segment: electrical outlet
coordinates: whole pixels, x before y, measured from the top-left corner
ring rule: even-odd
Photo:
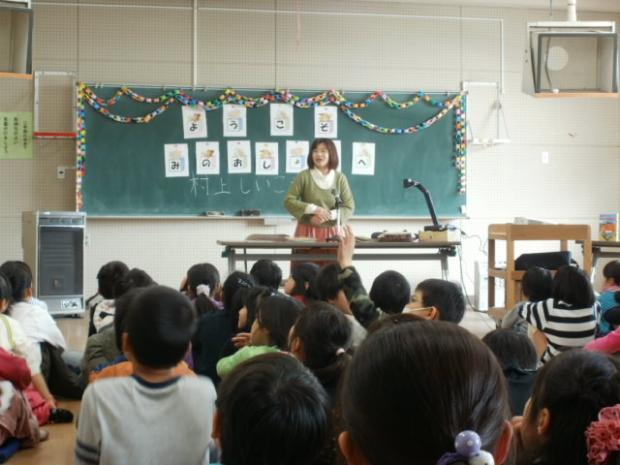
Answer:
[[[66,167],[62,166],[57,166],[57,179],[61,179],[59,180],[65,179],[66,171]]]

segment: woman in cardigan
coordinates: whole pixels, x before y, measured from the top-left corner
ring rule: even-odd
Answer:
[[[339,163],[339,159],[336,147],[331,139],[315,139],[311,145],[310,152],[307,159],[308,169],[300,172],[291,185],[285,199],[284,204],[286,208],[298,221],[294,237],[305,237],[323,241],[338,234],[336,221],[337,217],[336,198],[341,200],[340,213],[341,223],[345,224],[354,211],[354,200],[347,179],[343,173],[336,171]]]

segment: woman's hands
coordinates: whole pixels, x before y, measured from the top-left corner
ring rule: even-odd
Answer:
[[[319,226],[323,223],[331,220],[331,212],[324,208],[318,207],[314,212],[311,218],[311,224],[315,226]]]

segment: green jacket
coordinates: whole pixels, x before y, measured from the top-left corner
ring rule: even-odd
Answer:
[[[311,170],[307,169],[298,174],[298,175],[292,183],[285,197],[284,206],[301,224],[310,224],[311,215],[305,213],[307,206],[311,204],[330,210],[335,209],[335,200],[331,190],[321,189],[314,181],[311,174]],[[341,221],[344,225],[352,215],[355,207],[353,196],[347,180],[346,176],[339,172],[335,172],[335,190],[340,194],[343,204],[340,208]],[[330,221],[323,224],[326,227],[335,225],[336,221]]]
[[[277,347],[262,345],[258,345],[256,346],[247,346],[242,348],[232,355],[223,358],[218,361],[216,368],[218,375],[222,378],[235,368],[236,366],[245,361],[256,356],[268,353],[279,352]]]
[[[361,279],[355,267],[351,266],[343,269],[338,276],[338,280],[349,302],[350,308],[355,318],[364,328],[368,328],[371,324],[382,316],[382,312],[380,310],[369,297],[362,283]]]

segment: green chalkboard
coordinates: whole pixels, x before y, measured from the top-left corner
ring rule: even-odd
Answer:
[[[285,173],[286,140],[314,140],[314,109],[294,108],[294,135],[289,137],[271,137],[269,105],[247,109],[247,136],[242,139],[250,141],[254,158],[255,142],[278,142],[279,176],[260,176],[255,174],[254,159],[251,174],[232,174],[227,172],[227,138],[223,137],[223,109],[207,111],[208,138],[202,140],[220,142],[221,169],[219,175],[196,175],[195,139],[184,139],[181,104],[173,103],[169,109],[146,124],[124,124],[108,118],[85,103],[84,114],[86,166],[82,183],[83,209],[90,215],[125,215],[129,216],[172,215],[199,215],[209,211],[219,211],[233,215],[241,209],[259,209],[263,215],[288,215],[283,206],[283,196],[296,174]],[[424,184],[432,194],[438,216],[460,216],[467,197],[458,191],[459,171],[454,167],[455,145],[455,116],[452,109],[444,118],[414,134],[381,134],[365,128],[338,110],[338,138],[341,142],[341,169],[347,176],[355,198],[357,216],[428,216],[427,208],[421,193],[415,189],[403,190],[402,178],[412,178]],[[369,107],[353,110],[366,120],[387,127],[408,127],[436,115],[439,109],[422,102],[405,110],[391,109],[379,99]],[[165,177],[164,144],[188,144],[189,160],[189,177]],[[354,141],[375,143],[376,158],[374,175],[352,175],[352,149]],[[159,105],[134,101],[125,96],[109,109],[113,113],[128,116],[141,116],[153,110]],[[194,97],[205,101],[219,95],[222,91],[186,91]],[[112,97],[119,88],[95,87],[96,95],[106,99]],[[133,88],[139,95],[155,97],[162,94],[162,90],[153,88]],[[345,96],[352,101],[362,101],[370,92],[346,92]],[[413,93],[389,92],[390,96],[399,101],[407,101]],[[312,96],[318,92],[292,91],[296,96]],[[264,91],[242,91],[247,96],[260,96]],[[441,101],[450,98],[448,94],[430,94]]]

